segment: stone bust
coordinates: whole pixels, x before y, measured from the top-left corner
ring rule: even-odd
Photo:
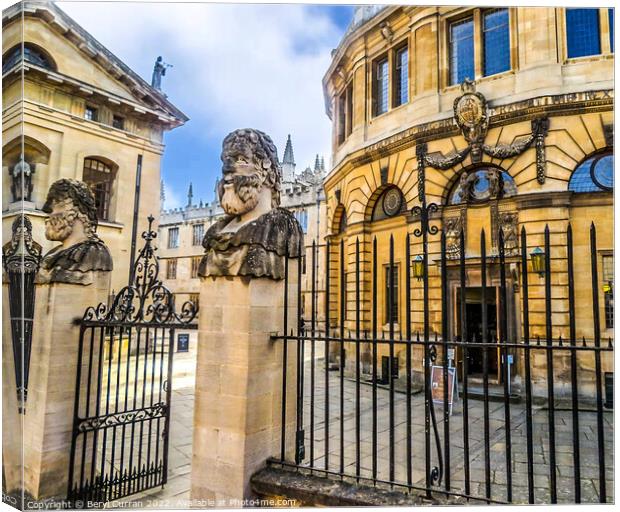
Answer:
[[[58,246],[50,250],[44,257],[41,264],[41,279],[45,282],[60,282],[78,284],[89,284],[92,280],[92,271],[111,271],[113,267],[110,253],[104,242],[97,237],[96,230],[98,222],[94,196],[85,183],[74,179],[60,179],[52,184],[48,192],[45,204],[42,209],[48,216],[45,221],[45,235],[48,240],[62,242]]]
[[[300,248],[303,243],[303,231],[292,213],[280,207],[281,172],[276,148],[269,135],[254,129],[240,129],[231,133],[224,139],[221,156],[223,175],[217,190],[221,206],[227,215],[208,229],[203,240],[205,252],[199,267],[199,276],[237,276],[266,277],[278,280],[284,278],[286,253],[291,258],[300,257]]]

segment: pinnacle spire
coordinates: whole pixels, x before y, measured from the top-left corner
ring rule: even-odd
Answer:
[[[291,137],[289,133],[287,140],[284,153],[283,160],[282,164],[290,164],[294,165],[295,164],[293,151]]]
[[[315,173],[319,171],[320,169],[320,161],[319,156],[317,153],[316,155],[314,169],[314,171]]]
[[[166,197],[165,192],[165,187],[163,179],[160,182],[160,209],[163,210],[164,208],[165,201]]]
[[[188,190],[188,200],[187,207],[192,206],[193,198],[193,187],[191,182],[190,182]]]

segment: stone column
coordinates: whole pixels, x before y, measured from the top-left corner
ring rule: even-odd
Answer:
[[[297,262],[293,260],[289,261],[288,306],[284,302],[285,281],[262,278],[232,277],[202,278],[200,298],[201,307],[199,324],[191,481],[191,497],[199,508],[210,503],[221,506],[243,507],[242,499],[252,498],[249,482],[252,475],[264,465],[268,457],[280,457],[281,450],[283,349],[283,340],[271,341],[270,336],[274,332],[282,333],[284,326],[284,307],[288,310],[288,326],[296,331],[297,311]],[[294,461],[296,402],[296,344],[288,341],[286,408],[286,460]]]
[[[80,329],[77,320],[81,319],[86,307],[106,302],[109,288],[109,272],[92,272],[92,282],[88,285],[61,283],[37,284],[28,394],[24,415],[17,414],[17,397],[15,391],[13,362],[9,322],[4,319],[3,338],[3,446],[4,452],[3,463],[7,492],[16,494],[23,489],[27,496],[38,500],[52,498],[64,499],[66,495],[73,422],[76,372]],[[22,432],[23,451],[18,438],[10,433]]]

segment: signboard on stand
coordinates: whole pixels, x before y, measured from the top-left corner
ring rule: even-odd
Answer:
[[[431,389],[432,399],[435,404],[444,404],[445,393],[444,390],[444,366],[432,366],[431,371]],[[451,416],[453,403],[455,399],[458,395],[456,393],[457,388],[456,377],[456,368],[450,366],[447,370],[447,383],[448,387],[447,392],[448,404]]]

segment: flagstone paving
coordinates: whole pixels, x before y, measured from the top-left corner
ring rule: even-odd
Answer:
[[[189,508],[192,504],[189,498],[194,390],[193,376],[186,374],[173,380],[173,387],[168,484],[163,488],[155,489],[108,504],[112,508]],[[356,384],[352,379],[344,378],[343,453],[340,440],[340,373],[332,370],[329,374],[328,470],[338,471],[342,465],[346,474],[356,476]],[[390,458],[392,453],[394,481],[407,483],[407,441],[406,394],[394,393],[393,452],[390,448],[389,390],[377,388],[377,411],[376,458],[377,478],[387,480],[390,476]],[[314,404],[311,409],[309,364],[306,369],[304,411],[305,445],[304,465],[325,468],[325,384],[321,361],[316,362],[317,374],[315,379]],[[505,411],[503,401],[489,402],[489,485],[492,500],[507,501],[506,440]],[[579,411],[579,444],[581,460],[581,499],[583,503],[599,501],[597,414],[591,409]],[[555,410],[556,472],[558,503],[575,503],[572,425],[572,412],[568,410]],[[526,413],[524,403],[510,403],[510,434],[512,489],[512,502],[528,503],[528,479],[526,431]],[[483,401],[468,399],[469,476],[469,495],[486,497],[484,406]],[[534,496],[536,503],[550,503],[550,457],[548,420],[549,410],[537,405],[532,411]],[[417,393],[411,396],[411,481],[414,486],[424,487],[426,479],[424,393]],[[463,403],[461,398],[455,404],[449,420],[450,452],[450,490],[461,493],[465,491]],[[360,425],[359,476],[371,479],[373,467],[373,411],[372,386],[361,383],[359,411]],[[607,501],[613,503],[613,411],[606,411],[603,416],[606,471]],[[444,450],[444,425],[442,405],[435,405],[438,433]],[[431,434],[431,468],[438,465],[435,436]],[[445,486],[447,468],[443,468],[441,487]],[[312,417],[314,429],[312,436],[310,427]]]

